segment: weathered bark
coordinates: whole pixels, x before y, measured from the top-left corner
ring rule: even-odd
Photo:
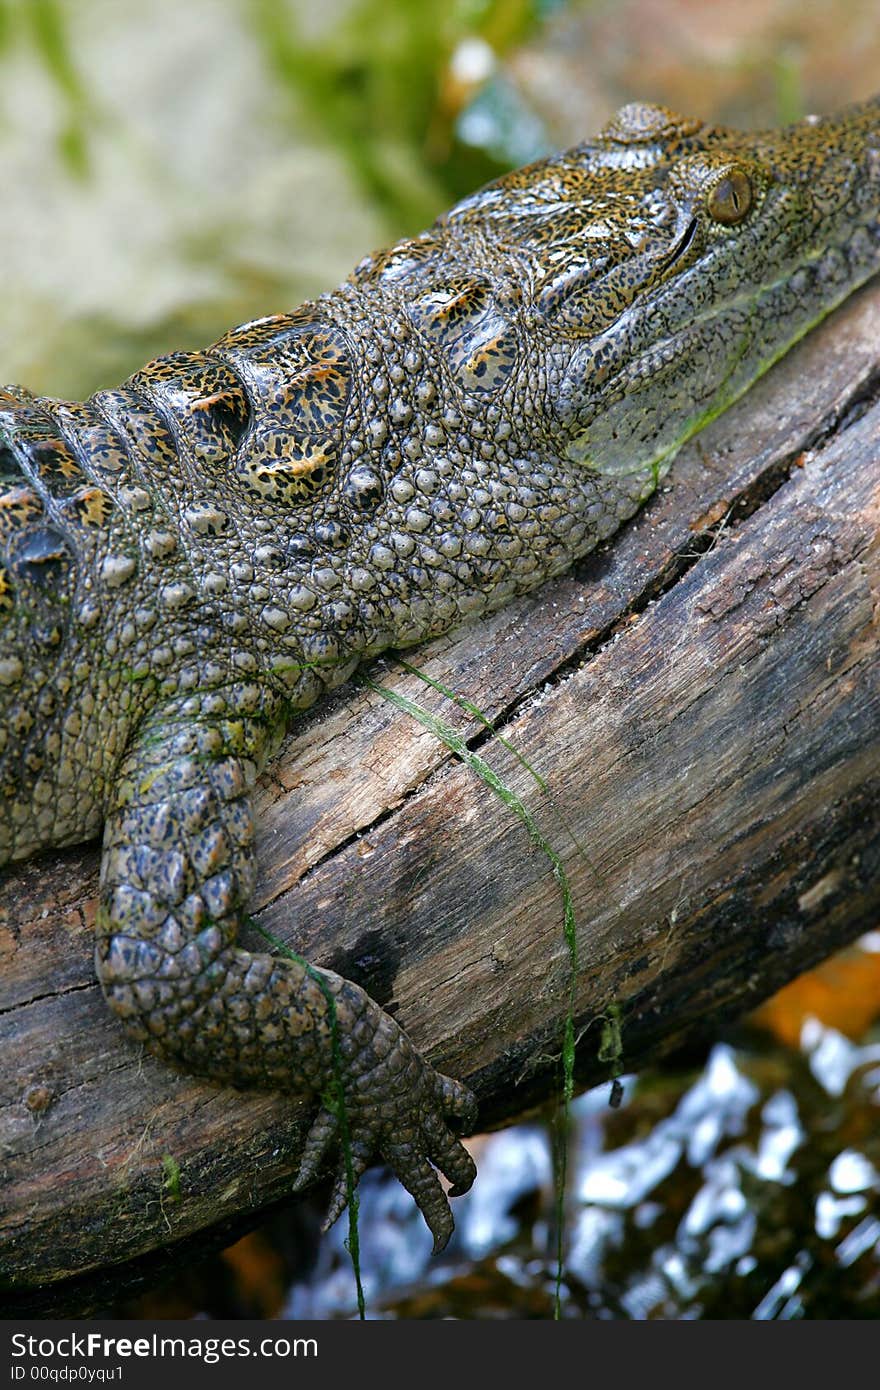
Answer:
[[[393,661],[372,667],[371,680],[404,693],[458,728],[524,802],[565,865],[576,909],[579,959],[575,1011],[578,1080],[589,1084],[610,1073],[598,1056],[602,1016],[620,1019],[623,1067],[632,1068],[755,1003],[793,975],[875,923],[880,905],[880,410],[873,398],[880,365],[880,287],[871,287],[825,324],[740,403],[682,453],[664,490],[622,535],[564,579],[488,620],[417,652],[416,665],[484,710],[550,791],[473,717]],[[553,1094],[570,977],[559,883],[520,820],[434,737],[370,686],[354,686],[303,722],[261,784],[262,869],[254,915],[276,937],[359,980],[394,1011],[434,1063],[476,1087],[484,1123],[494,1124]],[[20,866],[2,887],[0,1017],[0,1273],[11,1291],[122,1261],[279,1199],[289,1186],[306,1106],[285,1097],[241,1093],[173,1073],[129,1044],[106,1012],[92,973],[90,930],[96,895],[97,851],[95,845]],[[162,1163],[168,1155],[179,1168],[179,1194]]]

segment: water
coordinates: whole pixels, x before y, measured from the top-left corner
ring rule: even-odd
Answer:
[[[857,1045],[815,1019],[805,1021],[799,1046],[788,1049],[759,1032],[713,1045],[700,1071],[666,1069],[626,1079],[620,1109],[609,1109],[607,1084],[583,1095],[573,1106],[562,1316],[630,1319],[879,1317],[880,1309],[880,1029]],[[455,1203],[457,1234],[441,1259],[431,1259],[429,1236],[403,1189],[380,1173],[370,1173],[361,1185],[360,1232],[366,1300],[373,1316],[551,1316],[555,1275],[554,1199],[548,1128],[531,1124],[481,1138],[474,1145],[481,1174],[473,1191]],[[325,1239],[312,1277],[291,1287],[282,1311],[289,1317],[350,1317],[354,1307],[343,1220]]]

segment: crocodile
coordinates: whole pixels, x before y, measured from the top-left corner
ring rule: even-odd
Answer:
[[[594,139],[498,179],[457,204],[427,231],[363,259],[343,285],[296,309],[236,327],[205,351],[169,353],[82,404],[4,387],[0,407],[0,865],[103,834],[95,965],[105,998],[132,1040],[171,1066],[247,1087],[308,1093],[316,1102],[293,1185],[303,1187],[330,1163],[336,1173],[325,1224],[337,1218],[368,1162],[383,1158],[414,1197],[440,1249],[454,1226],[438,1169],[458,1196],[472,1184],[476,1167],[460,1139],[477,1119],[472,1092],[427,1064],[397,1023],[355,983],[300,959],[244,949],[237,942],[255,875],[254,781],[293,719],[375,653],[416,643],[491,610],[562,571],[628,520],[656,487],[679,447],[880,265],[880,98],[777,131],[741,133],[645,103],[624,106]]]

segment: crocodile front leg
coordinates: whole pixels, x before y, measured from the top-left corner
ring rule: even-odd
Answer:
[[[98,921],[97,971],[110,1007],[149,1051],[187,1070],[265,1089],[314,1092],[323,1102],[306,1141],[296,1186],[313,1179],[327,1150],[340,1136],[340,1091],[355,1180],[375,1155],[385,1160],[414,1197],[434,1235],[435,1251],[444,1248],[453,1228],[452,1214],[433,1165],[452,1181],[452,1196],[468,1190],[475,1176],[475,1165],[451,1129],[473,1125],[477,1106],[468,1088],[432,1070],[393,1020],[356,984],[300,961],[242,950],[235,942],[254,878],[252,788],[265,736],[260,725],[239,721],[177,721],[164,712],[143,730],[122,765],[106,821]],[[339,1161],[327,1224],[338,1216],[348,1200],[345,1156]]]

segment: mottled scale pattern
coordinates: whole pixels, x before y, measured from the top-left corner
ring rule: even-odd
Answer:
[[[442,288],[433,290],[413,301],[411,313],[422,335],[442,353],[449,371],[462,390],[472,393],[496,393],[512,376],[517,362],[517,335],[512,324],[493,297],[490,283],[484,279],[447,276]]]
[[[177,436],[179,452],[191,458],[198,464],[221,466],[233,456],[250,423],[250,400],[241,380],[232,369],[217,357],[206,353],[173,353],[158,360],[132,378],[132,385],[157,404]]]
[[[644,104],[624,108],[596,139],[500,179],[460,203],[427,231],[365,258],[342,286],[307,305],[237,327],[205,351],[171,353],[83,403],[38,398],[13,386],[0,396],[0,864],[104,832],[96,967],[109,1004],[134,1040],[169,1063],[244,1085],[310,1091],[320,1102],[301,1157],[298,1182],[310,1181],[338,1141],[340,1096],[344,1097],[354,1176],[381,1154],[415,1196],[440,1247],[453,1226],[437,1168],[462,1192],[475,1169],[456,1133],[474,1123],[474,1097],[425,1063],[396,1023],[353,983],[300,962],[245,950],[236,943],[256,869],[252,785],[293,715],[344,680],[364,656],[440,633],[533,588],[613,533],[653,490],[681,443],[728,404],[800,334],[880,266],[880,121],[877,102],[779,132],[743,135]],[[345,1168],[338,1159],[330,1219],[346,1202]]]
[[[241,477],[262,497],[290,505],[306,502],[321,494],[330,483],[342,443],[343,424],[350,390],[350,363],[345,337],[329,323],[322,323],[309,313],[271,316],[227,334],[214,348],[241,374],[256,405],[253,429],[238,464]]]

